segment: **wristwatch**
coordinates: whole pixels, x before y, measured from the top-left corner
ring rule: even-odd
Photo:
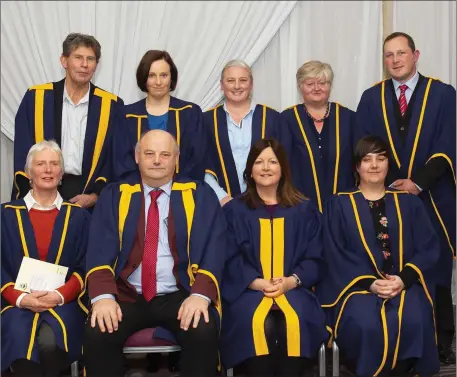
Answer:
[[[301,282],[300,278],[294,273],[293,272],[292,277],[296,278],[295,279],[297,288],[298,287],[301,286],[302,283]]]

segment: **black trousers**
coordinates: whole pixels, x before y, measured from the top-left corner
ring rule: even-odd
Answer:
[[[180,364],[181,376],[186,377],[213,377],[217,374],[218,354],[218,331],[215,320],[210,314],[210,323],[206,323],[202,316],[197,328],[190,327],[186,332],[180,328],[180,323],[177,319],[178,312],[182,303],[188,296],[187,291],[181,290],[174,293],[158,296],[148,302],[140,294],[135,303],[119,302],[123,315],[122,320],[119,324],[118,330],[110,334],[101,332],[97,324],[93,329],[90,324],[90,315],[86,323],[83,351],[83,358],[87,373],[87,377],[123,377],[125,373],[122,349],[128,337],[141,329],[160,326],[169,329],[176,336],[178,343],[182,348]]]
[[[455,331],[455,326],[453,310],[452,295],[451,289],[443,286],[436,286],[435,306],[435,310],[437,331],[438,343],[439,348],[446,348],[451,346],[454,337]]]
[[[287,354],[287,341],[286,324],[284,314],[279,310],[271,310],[268,315],[265,322],[265,331],[267,343],[270,353],[269,355],[258,356],[247,359],[241,366],[245,375],[262,377],[267,376],[302,376],[305,370],[312,365],[312,360],[301,357],[289,357]]]
[[[26,377],[58,377],[61,371],[68,367],[69,363],[66,352],[58,347],[56,343],[55,335],[52,329],[46,322],[42,322],[37,332],[36,343],[38,347],[40,362],[39,364],[26,359],[19,359],[14,361],[11,366],[15,376]]]

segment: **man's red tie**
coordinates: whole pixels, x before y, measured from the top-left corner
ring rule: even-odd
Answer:
[[[408,86],[404,84],[399,87],[400,89],[399,103],[400,107],[401,114],[403,117],[407,109],[407,102],[406,98],[405,93],[408,88]]]
[[[157,279],[156,275],[158,243],[159,237],[159,213],[157,199],[163,191],[161,190],[154,190],[150,192],[151,199],[151,203],[148,210],[148,214],[144,244],[144,248],[142,262],[142,293],[147,302],[157,295]]]

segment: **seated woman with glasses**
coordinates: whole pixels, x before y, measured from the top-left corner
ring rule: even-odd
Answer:
[[[357,142],[353,159],[358,185],[354,189],[339,193],[328,200],[324,212],[324,254],[328,267],[328,273],[317,288],[318,297],[327,314],[328,321],[340,350],[343,364],[360,377],[418,374],[422,376],[430,376],[440,370],[434,323],[433,297],[434,293],[434,268],[439,256],[439,240],[420,199],[414,195],[385,187],[385,178],[388,172],[389,157],[388,146],[380,137],[366,136]]]
[[[63,161],[61,149],[54,141],[43,141],[32,146],[27,154],[25,170],[30,180],[31,189],[25,197],[2,205],[1,210],[1,279],[2,283],[1,312],[1,355],[2,371],[11,366],[15,376],[32,377],[38,376],[56,377],[74,361],[80,357],[82,349],[82,337],[86,315],[82,308],[78,305],[77,298],[83,287],[85,275],[85,257],[89,228],[90,214],[78,205],[64,202],[57,189],[63,174]],[[24,257],[30,258],[68,268],[64,284],[53,290],[33,291],[27,293],[15,289],[15,283]]]
[[[325,324],[325,315],[312,289],[323,277],[325,266],[322,254],[321,214],[313,203],[297,191],[293,186],[284,148],[274,139],[261,139],[253,145],[248,156],[244,177],[247,187],[247,191],[224,206],[228,225],[229,243],[227,248],[229,256],[222,285],[223,309],[221,341],[221,355],[223,363],[228,369],[238,365],[250,376],[300,376],[312,363],[322,343],[329,339]]]

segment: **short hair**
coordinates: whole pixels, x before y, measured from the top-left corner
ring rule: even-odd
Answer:
[[[371,153],[376,154],[382,154],[386,156],[389,161],[390,159],[389,147],[385,140],[380,137],[372,135],[368,135],[359,139],[355,147],[352,159],[353,170],[356,181],[358,184],[360,181],[360,176],[357,171],[357,169],[360,165],[364,157]]]
[[[145,130],[141,135],[139,140],[138,141],[135,146],[135,151],[138,152],[139,152],[140,148],[140,146],[142,139],[150,132],[155,130]],[[162,131],[168,133],[172,138],[174,142],[175,150],[175,152],[179,154],[180,153],[179,146],[176,139],[172,134],[167,131],[161,130]]]
[[[151,65],[154,61],[163,60],[168,63],[170,67],[171,81],[170,87],[170,91],[175,90],[177,84],[178,76],[178,70],[170,55],[167,51],[157,50],[150,50],[145,53],[140,62],[137,68],[136,75],[137,84],[140,90],[147,93],[148,92],[146,84],[147,82]]]
[[[243,174],[243,177],[247,187],[246,191],[242,195],[240,199],[244,201],[250,209],[258,208],[263,202],[257,191],[256,183],[252,177],[252,171],[255,161],[264,149],[271,147],[277,158],[281,169],[281,177],[278,185],[277,192],[278,200],[279,204],[289,207],[296,205],[306,200],[306,197],[294,187],[292,180],[291,172],[287,157],[287,154],[283,146],[274,138],[267,139],[259,139],[251,148],[247,158],[246,167]]]
[[[94,51],[97,64],[101,56],[101,46],[99,42],[93,36],[79,33],[70,33],[66,38],[63,43],[62,48],[63,48],[62,55],[66,57],[70,56],[71,52],[81,46],[85,47],[90,48]]]
[[[332,85],[334,76],[334,74],[330,64],[315,60],[313,60],[304,63],[297,71],[296,76],[297,85],[300,86],[306,78],[323,78]]]
[[[245,61],[237,59],[233,59],[235,60],[232,60],[227,63],[226,64],[222,70],[221,75],[221,80],[222,82],[224,78],[224,74],[227,69],[233,67],[238,67],[246,69],[248,72],[250,80],[253,81],[253,77],[251,68]]]
[[[415,52],[416,48],[415,47],[415,43],[412,37],[409,35],[403,32],[396,32],[392,33],[388,36],[385,39],[383,43],[383,52],[384,50],[385,43],[395,38],[399,37],[403,37],[407,39],[408,45],[411,48],[412,52]]]
[[[46,149],[49,149],[57,153],[59,157],[59,163],[63,174],[64,170],[64,161],[61,149],[57,143],[53,140],[44,140],[35,144],[30,148],[26,158],[26,161],[24,169],[25,173],[30,177],[30,173],[32,165],[33,160],[36,154]]]

